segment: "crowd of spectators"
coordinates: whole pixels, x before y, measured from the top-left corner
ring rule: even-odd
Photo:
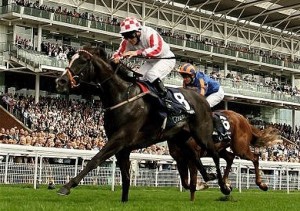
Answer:
[[[246,84],[251,85],[253,90],[260,91],[262,87],[263,88],[268,88],[269,92],[271,93],[289,96],[300,96],[300,90],[297,86],[293,86],[287,83],[288,82],[280,83],[279,81],[273,80],[260,80],[254,77],[253,74],[251,77],[249,74],[244,76],[243,78],[241,73],[234,74],[230,72],[225,76],[226,79],[230,79],[232,83],[228,84],[222,84],[225,86],[231,86],[235,88],[243,88],[242,86],[242,82]],[[215,78],[217,80],[223,80],[223,77],[218,73],[214,71],[211,73],[211,77]]]
[[[101,150],[107,141],[107,139],[103,125],[103,113],[100,101],[88,102],[84,100],[66,100],[58,98],[54,98],[42,97],[39,103],[35,105],[33,97],[14,96],[9,97],[14,99],[14,104],[12,110],[17,117],[21,118],[25,125],[30,128],[32,132],[22,129],[12,128],[8,129],[0,128],[0,143],[7,144],[15,144],[35,146],[64,148],[86,150]],[[290,125],[277,123],[271,125],[282,131],[281,135],[291,141],[265,148],[261,148],[253,149],[260,154],[261,159],[266,160],[295,162],[299,162],[300,130],[298,126],[294,132]],[[153,145],[143,149],[133,151],[139,153],[165,155],[170,154],[166,145]],[[271,124],[260,120],[252,120],[252,124],[262,128],[264,125]],[[6,94],[2,99],[7,99]],[[3,101],[5,107],[5,105],[8,101]]]
[[[69,45],[64,44],[54,43],[46,40],[41,42],[41,53],[46,54],[46,55],[51,57],[55,57],[59,60],[67,61],[67,55],[71,52],[75,52],[77,49]],[[15,45],[19,48],[30,50],[34,50],[33,43],[32,45],[31,39],[22,38],[21,36],[17,35],[16,34]]]
[[[41,44],[41,52],[45,53],[47,55],[52,57],[56,57],[58,60],[62,60],[67,61],[67,55],[71,52],[75,52],[76,50],[76,49],[68,45],[63,44],[53,43],[45,41],[44,40]]]
[[[2,128],[0,132],[0,142],[3,143],[50,147],[90,150],[101,150],[107,140],[103,124],[103,113],[100,101],[88,102],[84,100],[67,100],[56,98],[41,97],[38,104],[34,104],[34,97],[12,96],[4,95],[2,99],[5,108],[7,108],[29,128],[33,131],[30,133],[23,129],[20,130],[16,128],[6,129]],[[137,150],[137,152],[152,154],[165,154],[167,150],[164,146],[160,146],[156,145],[142,150]]]
[[[15,45],[19,48],[31,50],[33,50],[33,44],[31,40],[32,39],[23,38],[20,36],[16,35],[15,41]]]
[[[39,5],[39,1],[36,1],[33,3],[27,0],[26,1],[22,0],[16,0],[16,1],[12,3],[15,3],[20,6],[29,7],[36,9],[43,10],[53,13],[58,14],[69,16],[77,18],[99,22],[100,22],[113,25],[120,25],[120,22],[118,18],[114,17],[112,18],[107,15],[98,14],[98,15],[86,11],[82,12],[77,12],[79,11],[75,8],[72,9],[60,6],[54,7],[55,6],[44,5],[46,4]]]

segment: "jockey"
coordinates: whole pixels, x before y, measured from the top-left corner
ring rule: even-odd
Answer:
[[[207,75],[202,72],[198,71],[196,71],[194,66],[192,64],[186,63],[180,67],[179,72],[183,78],[183,87],[186,88],[192,89],[196,91],[200,94],[206,97],[206,99],[209,104],[211,108],[218,104],[219,103],[224,99],[224,91],[219,82],[211,78]],[[214,117],[214,124],[216,127],[217,131],[221,137],[218,137],[229,140],[231,139],[230,134],[230,133],[225,132],[223,126],[222,122],[219,120],[218,122]]]
[[[169,46],[163,39],[157,31],[150,27],[142,26],[136,18],[128,17],[120,23],[120,33],[123,37],[118,50],[114,53],[112,58],[115,63],[119,63],[119,60],[123,57],[127,57],[129,58],[137,56],[143,56],[149,58],[141,66],[138,72],[143,75],[142,80],[148,81],[154,85],[158,92],[160,97],[166,102],[166,106],[170,108],[171,106],[168,102],[166,98],[167,94],[167,90],[163,84],[162,79],[170,73],[175,66],[176,62],[175,57]],[[167,58],[169,59],[162,59]]]

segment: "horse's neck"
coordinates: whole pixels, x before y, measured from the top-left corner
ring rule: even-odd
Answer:
[[[122,102],[126,100],[130,97],[136,93],[128,93],[132,91],[131,86],[133,84],[125,80],[116,73],[119,71],[124,71],[123,67],[121,66],[107,63],[106,61],[102,59],[98,59],[97,62],[98,69],[96,66],[96,76],[94,79],[96,78],[97,82],[101,85],[101,91],[100,96],[104,107],[110,107]],[[113,71],[110,69],[114,69]]]
[[[104,83],[102,85],[101,100],[102,100],[105,107],[108,107],[113,106],[117,104],[126,100],[127,100],[128,94],[131,85],[130,83],[125,81],[116,75],[112,75],[111,78]]]

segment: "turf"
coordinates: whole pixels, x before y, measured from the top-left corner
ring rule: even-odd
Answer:
[[[22,210],[38,211],[47,210],[51,211],[102,210],[127,210],[129,211],[140,210],[144,211],[149,210],[173,210],[177,211],[182,210],[207,210],[232,211],[237,210],[241,211],[252,210],[250,211],[259,210],[269,211],[286,210],[291,211],[296,210],[300,210],[300,191],[294,191],[287,194],[286,191],[273,191],[263,192],[259,190],[244,190],[241,194],[235,189],[229,197],[224,197],[218,189],[210,189],[196,193],[196,198],[195,202],[189,202],[189,191],[180,192],[178,188],[159,188],[131,187],[128,203],[120,203],[121,192],[121,188],[117,186],[116,191],[111,191],[109,187],[97,186],[81,186],[74,188],[69,196],[60,196],[56,194],[58,187],[54,190],[48,190],[46,186],[42,186],[38,189],[34,190],[31,185],[0,185],[0,210],[11,211],[24,211]]]

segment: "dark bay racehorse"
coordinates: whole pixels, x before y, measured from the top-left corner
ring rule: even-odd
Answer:
[[[174,127],[164,130],[161,129],[162,122],[158,115],[157,106],[153,106],[156,99],[148,95],[144,95],[137,83],[125,80],[115,73],[124,70],[124,65],[116,65],[109,60],[104,50],[99,48],[85,47],[74,54],[66,70],[56,81],[58,91],[66,91],[83,83],[89,84],[93,86],[99,87],[99,95],[102,101],[105,111],[104,118],[104,125],[108,140],[107,144],[88,162],[86,166],[80,173],[61,188],[58,193],[62,195],[66,195],[70,193],[70,189],[77,186],[84,176],[115,154],[121,171],[122,177],[122,202],[128,201],[128,197],[130,182],[130,177],[129,173],[130,163],[129,157],[132,150],[149,146],[156,143],[166,140],[175,141],[182,141],[187,140],[186,137],[193,137],[197,144],[210,153],[216,165],[218,181],[221,191],[226,195],[230,194],[230,190],[223,181],[219,165],[219,156],[212,139],[213,125],[211,111],[208,104],[204,98],[199,96],[196,92],[183,89],[179,89],[184,97],[183,101],[191,106],[195,112],[182,121],[178,122]],[[205,170],[200,160],[194,155],[192,159],[194,163],[203,173],[205,178],[210,175],[205,175]]]
[[[235,156],[238,156],[243,159],[252,161],[255,169],[256,180],[256,184],[261,190],[268,191],[268,186],[262,182],[259,170],[259,155],[254,153],[252,147],[263,147],[272,145],[278,143],[279,139],[279,131],[276,129],[271,127],[261,130],[251,125],[245,117],[231,110],[221,110],[217,112],[226,118],[230,125],[231,137],[232,138],[230,142],[216,142],[215,146],[219,153],[220,157],[224,159],[227,163],[223,178],[226,183],[229,182],[228,178]],[[193,201],[195,197],[194,195],[196,190],[197,178],[197,168],[190,156],[192,153],[197,155],[198,157],[209,156],[209,154],[205,149],[201,149],[192,138],[185,144],[191,145],[189,148],[178,145],[181,143],[168,142],[170,154],[176,161],[178,170],[180,174],[183,187],[190,190],[191,195],[190,198]],[[188,180],[188,168],[190,172],[190,184]],[[229,146],[232,152],[225,150]],[[194,153],[190,151],[194,149]]]

